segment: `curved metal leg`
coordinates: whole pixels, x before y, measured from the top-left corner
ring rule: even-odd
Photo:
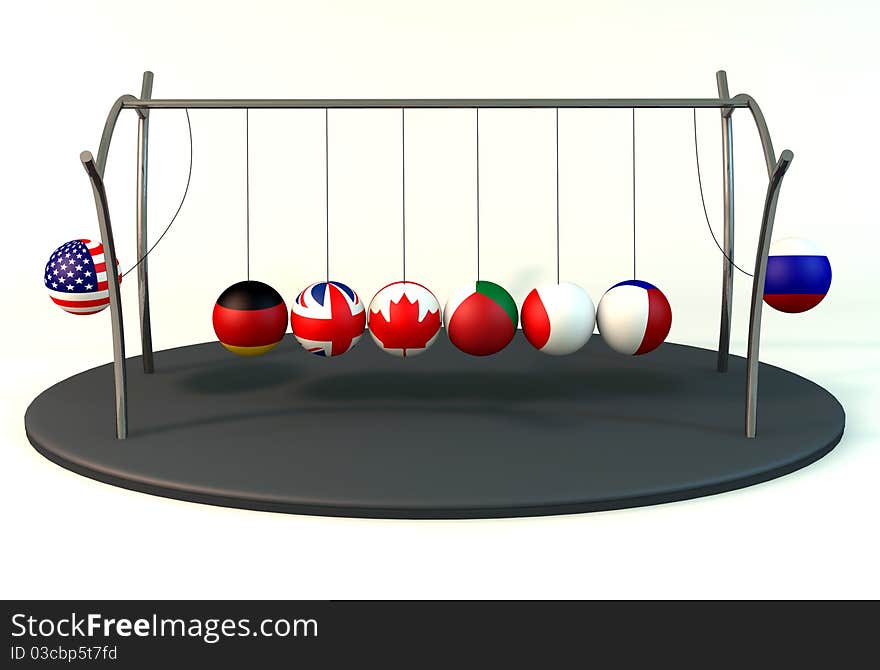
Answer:
[[[137,272],[139,304],[140,327],[143,369],[145,373],[153,373],[154,367],[151,328],[148,275],[148,260],[147,255],[148,243],[147,209],[148,189],[147,185],[148,159],[149,109],[138,110],[137,196],[136,216],[137,226],[137,252],[138,268]],[[152,91],[153,73],[148,71],[143,76],[141,99],[150,99]]]
[[[103,180],[91,152],[85,151],[80,154],[80,159],[91,182],[107,269],[114,359],[114,372],[116,415],[116,434],[118,439],[127,438],[127,389],[125,363],[125,351],[120,288],[116,276],[117,262],[107,199]]]
[[[728,368],[732,314],[734,258],[734,207],[732,115],[733,108],[721,109],[723,172],[724,218],[724,251],[722,285],[721,312],[717,365],[718,372],[726,372]],[[726,73],[721,69],[716,75],[719,98],[726,100],[730,98]]]
[[[770,245],[780,186],[793,158],[793,152],[784,150],[774,168],[769,181],[764,207],[753,282],[749,330],[749,338],[747,364],[746,425],[746,436],[751,439],[756,436],[757,389],[759,365],[759,353],[764,286]]]
[[[94,160],[98,175],[103,179],[107,159],[112,138],[119,115],[124,106],[124,103],[138,100],[133,96],[128,94],[119,97],[112,106],[104,125],[100,142],[97,156]]]

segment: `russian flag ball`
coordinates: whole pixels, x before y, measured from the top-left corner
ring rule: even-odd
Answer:
[[[763,298],[766,303],[777,310],[788,313],[802,313],[818,305],[826,296],[831,284],[832,274],[829,259],[809,240],[798,238],[784,238],[772,243],[768,259]]]
[[[641,355],[656,349],[666,338],[671,328],[672,316],[671,307],[665,295],[655,286],[647,282],[638,280],[627,280],[619,283],[610,288],[601,299],[597,311],[598,329],[604,341],[617,352],[629,355]]]

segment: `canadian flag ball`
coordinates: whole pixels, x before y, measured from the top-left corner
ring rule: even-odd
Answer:
[[[441,323],[439,302],[433,293],[423,285],[407,281],[400,281],[388,285],[379,290],[369,303],[368,326],[372,338],[380,349],[392,355],[405,358],[415,356],[424,352],[434,343],[439,334]]]
[[[595,325],[595,309],[591,299],[584,289],[574,283],[562,282],[537,287],[528,294],[521,309],[521,318],[523,333],[530,344],[543,353],[551,355],[566,355],[574,353],[584,346],[591,336]]]

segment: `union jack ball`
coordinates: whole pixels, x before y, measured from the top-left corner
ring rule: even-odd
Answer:
[[[331,281],[313,283],[300,292],[293,304],[291,312],[291,325],[295,336],[304,349],[319,356],[329,357],[344,354],[356,345],[364,333],[366,324],[366,312],[363,304],[356,292],[341,282]]]
[[[278,345],[283,338],[287,327],[287,309],[280,294],[272,287],[262,282],[249,280],[236,283],[226,289],[217,300],[214,307],[212,321],[215,332],[221,344],[232,353],[243,356],[258,356],[266,353]]]
[[[45,267],[44,284],[52,301],[66,312],[78,315],[94,314],[103,310],[109,305],[109,293],[103,244],[86,239],[78,239],[70,241],[59,247],[53,252]],[[119,283],[122,278],[121,273],[118,278]]]
[[[489,281],[478,281],[463,288],[452,296],[446,303],[443,316],[448,335],[452,343],[463,352],[476,356],[484,356],[496,353],[508,345],[515,335],[518,323],[518,311],[514,298],[502,287]]]
[[[763,299],[770,306],[780,311],[790,313],[802,313],[818,305],[825,297],[830,287],[832,277],[831,266],[827,257],[810,241],[798,238],[783,238],[771,244],[764,287]]]
[[[573,283],[565,282],[541,286],[534,289],[527,295],[521,310],[521,318],[523,333],[530,344],[543,353],[553,355],[565,355],[573,353],[583,347],[592,335],[595,324],[595,309],[591,299],[584,289]]]
[[[672,318],[671,307],[665,295],[655,286],[645,281],[629,280],[618,283],[606,292],[600,301],[597,312],[598,329],[604,341],[615,351],[629,355],[639,355],[647,353],[655,349],[664,341],[670,330]]]
[[[381,350],[398,357],[410,357],[423,353],[434,343],[439,334],[441,324],[440,307],[438,300],[430,290],[418,283],[400,281],[388,285],[379,290],[370,302],[368,313],[368,321],[370,336]]]

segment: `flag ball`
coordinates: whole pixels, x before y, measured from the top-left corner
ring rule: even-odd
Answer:
[[[830,287],[832,276],[831,266],[828,258],[810,241],[799,238],[783,238],[771,244],[764,287],[763,299],[770,306],[780,311],[788,313],[800,313],[810,310],[821,302],[827,294]]]
[[[647,282],[636,280],[628,280],[617,284],[609,289],[601,299],[597,311],[598,330],[604,341],[614,350],[620,353],[630,355],[641,355],[656,349],[666,338],[670,330],[672,319],[671,307],[665,295],[655,286]]]
[[[527,340],[537,349],[543,353],[551,355],[567,355],[575,352],[584,346],[592,334],[595,324],[595,309],[592,301],[586,291],[576,284],[565,282],[537,287],[528,294],[521,309],[521,319],[523,332]]]
[[[287,308],[280,294],[272,287],[262,282],[249,280],[236,283],[226,289],[215,302],[212,319],[214,330],[220,342],[227,350],[242,356],[258,356],[266,353],[275,347],[283,339],[287,326]]]
[[[446,303],[443,316],[448,335],[453,344],[463,352],[476,356],[484,356],[496,353],[508,345],[514,337],[518,323],[518,311],[514,298],[502,287],[489,281],[478,281],[455,293]]]
[[[344,284],[336,281],[326,282],[321,281],[310,285],[300,292],[293,304],[291,312],[291,325],[295,336],[304,349],[316,355],[327,357],[337,356],[345,353],[355,346],[362,336],[366,325],[366,312],[363,304],[356,292]]]
[[[389,354],[400,357],[410,357],[423,353],[435,342],[440,330],[441,323],[439,302],[433,293],[423,285],[413,282],[400,281],[388,285],[379,290],[370,302],[368,313],[368,323],[370,335],[378,347]]]
[[[86,239],[77,239],[68,242],[55,249],[45,266],[44,277],[44,284],[52,301],[66,312],[78,315],[88,315],[100,312],[109,305],[109,293],[103,244]],[[117,280],[121,283],[122,277],[120,273]]]

